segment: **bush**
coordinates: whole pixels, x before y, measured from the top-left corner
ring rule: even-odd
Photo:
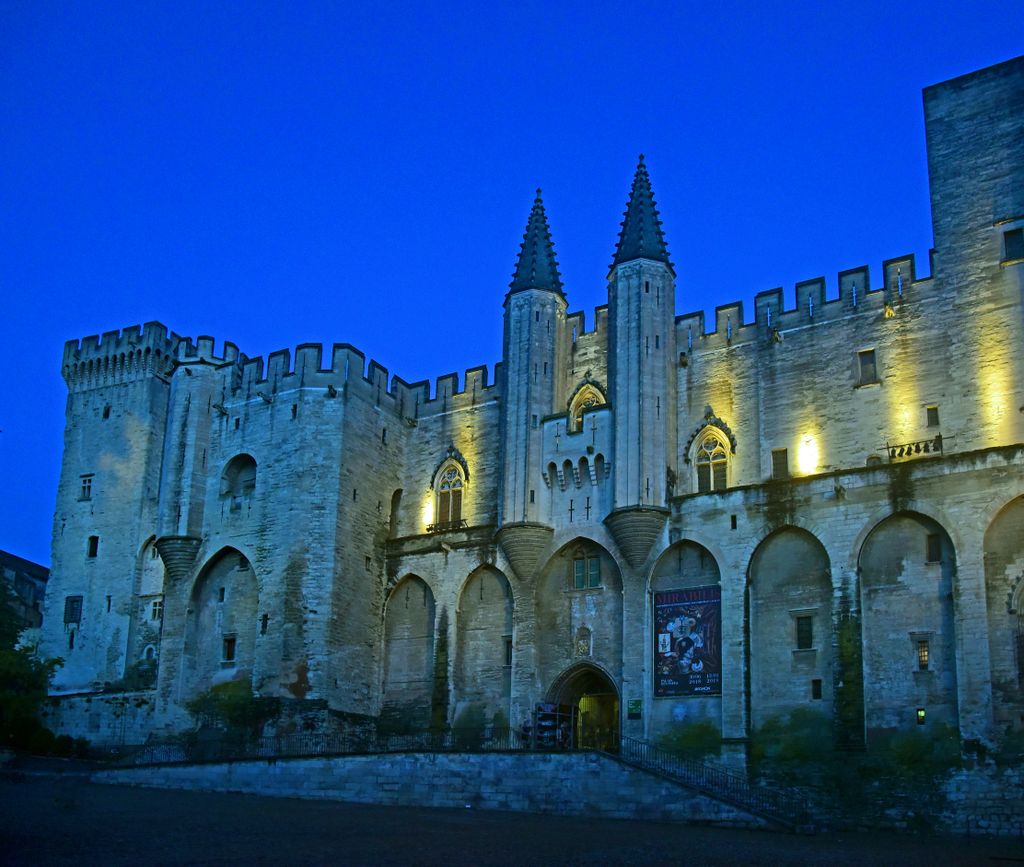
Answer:
[[[460,710],[453,724],[453,735],[455,744],[460,748],[470,750],[479,749],[483,744],[485,732],[485,725],[484,708],[480,704],[470,703]]]
[[[657,747],[689,760],[699,761],[711,755],[719,756],[721,748],[721,735],[717,726],[706,720],[681,723],[676,724],[658,738]]]
[[[186,710],[196,721],[198,725],[221,729],[246,738],[259,736],[265,723],[280,715],[280,699],[259,697],[253,694],[249,681],[238,680],[216,685],[185,704]]]

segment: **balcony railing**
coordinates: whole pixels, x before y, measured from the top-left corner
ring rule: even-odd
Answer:
[[[886,448],[888,456],[890,462],[921,457],[927,455],[943,454],[943,439],[941,434],[937,434],[931,439],[899,444],[887,444]]]
[[[427,533],[438,533],[467,528],[468,526],[466,519],[460,519],[451,521],[434,523],[427,526]]]

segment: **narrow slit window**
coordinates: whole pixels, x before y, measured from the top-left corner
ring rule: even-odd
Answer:
[[[808,650],[813,648],[813,616],[798,616],[796,619],[796,641],[798,650]]]
[[[939,409],[937,405],[927,406],[926,410],[927,426],[930,427],[938,427],[940,423],[939,420]]]
[[[926,562],[933,563],[941,562],[941,553],[942,549],[941,540],[941,536],[936,533],[927,535],[926,550]]]
[[[916,643],[917,669],[921,671],[926,671],[929,669],[930,657],[930,647],[928,639],[919,639]]]
[[[859,373],[860,375],[859,384],[864,385],[878,382],[877,370],[876,355],[874,350],[865,350],[858,353]]]
[[[774,449],[772,452],[772,478],[777,480],[789,478],[788,457],[788,449]]]
[[[88,536],[87,551],[87,556],[90,558],[96,558],[98,555],[99,542],[100,540],[98,535]]]
[[[1006,231],[1003,236],[1004,242],[1004,261],[1011,261],[1024,259],[1024,228],[1017,228]]]

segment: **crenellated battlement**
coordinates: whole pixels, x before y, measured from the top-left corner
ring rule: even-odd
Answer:
[[[386,368],[346,342],[333,344],[329,352],[329,363],[325,365],[325,347],[321,344],[301,344],[293,353],[286,349],[273,352],[266,356],[249,357],[239,353],[233,344],[225,344],[223,356],[214,356],[212,338],[198,338],[195,347],[179,350],[178,359],[208,358],[219,363],[237,362],[241,369],[232,391],[251,397],[259,394],[270,397],[277,392],[299,388],[319,388],[334,396],[347,397],[358,396],[406,418],[468,406],[492,398],[497,382],[489,382],[486,365],[466,370],[464,385],[460,388],[457,372],[437,377],[433,395],[428,381],[408,383],[397,375],[391,376]]]
[[[215,351],[215,338],[203,335],[196,338],[194,344],[191,338],[184,338],[177,344],[175,356],[177,361],[184,364],[198,362],[219,365],[235,363],[244,363],[246,357],[241,353],[236,345],[229,341],[224,341],[222,354],[218,356]]]
[[[585,310],[574,311],[566,315],[567,332],[576,339],[587,337],[589,338],[599,333],[607,332],[608,304],[598,305],[594,310],[594,327],[590,331],[586,331],[586,323]]]
[[[119,330],[66,342],[63,355],[62,374],[70,390],[77,391],[123,382],[151,374],[165,375],[173,365],[174,353],[182,339],[161,323],[153,321],[141,326],[132,326]]]
[[[754,300],[754,319],[745,321],[742,301],[737,301],[715,307],[713,328],[707,329],[704,310],[676,316],[677,341],[681,353],[700,348],[714,348],[756,341],[779,341],[787,331],[858,315],[885,317],[893,315],[904,301],[916,298],[930,285],[931,277],[917,278],[915,255],[909,254],[882,262],[883,286],[872,289],[869,268],[865,265],[840,272],[837,277],[836,294],[830,297],[824,276],[798,282],[794,289],[794,307],[785,307],[784,290],[780,287],[758,293]]]

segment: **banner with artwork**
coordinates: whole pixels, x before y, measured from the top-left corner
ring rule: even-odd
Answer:
[[[704,587],[654,592],[654,697],[662,697],[721,694],[721,592],[719,585]]]

